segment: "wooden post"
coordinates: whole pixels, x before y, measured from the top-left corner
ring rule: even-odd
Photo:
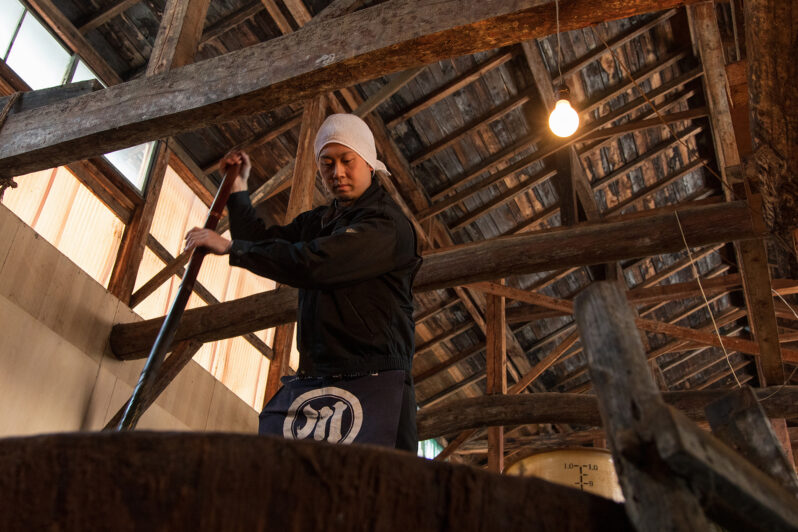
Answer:
[[[625,499],[626,513],[638,531],[679,530],[710,530],[710,524],[699,503],[681,479],[669,475],[654,452],[649,456],[630,456],[632,449],[643,447],[640,437],[648,431],[647,420],[667,410],[651,377],[634,318],[621,288],[612,282],[595,282],[576,297],[575,314],[584,349],[588,357],[590,376],[599,400],[599,408]]]
[[[741,454],[761,470],[780,481],[782,485],[798,497],[798,479],[793,464],[791,451],[788,458],[753,390],[748,386],[735,390],[705,407],[706,414],[714,435]]]
[[[506,346],[505,325],[505,298],[490,294],[486,298],[487,352],[487,370],[486,393],[490,395],[495,394],[505,394],[507,390],[506,367]],[[504,466],[504,435],[502,426],[488,427],[488,470],[498,473],[502,473]]]
[[[301,124],[289,202],[286,214],[285,223],[292,221],[296,216],[312,207],[313,197],[315,186],[316,164],[313,145],[316,134],[325,116],[324,96],[312,98],[306,102]],[[264,397],[264,405],[270,400],[280,387],[280,379],[287,370],[294,333],[294,322],[277,326],[275,333],[273,347],[274,357],[270,363]]]
[[[701,429],[681,413],[665,405],[648,371],[644,352],[634,325],[635,321],[621,289],[612,283],[594,283],[576,298],[575,315],[590,366],[591,380],[596,391],[601,415],[625,495],[627,513],[638,530],[707,530],[710,526],[707,516],[727,528],[735,530],[795,530],[798,526],[798,506],[793,495],[734,451]]]

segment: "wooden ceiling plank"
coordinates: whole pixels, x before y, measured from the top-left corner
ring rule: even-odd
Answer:
[[[426,370],[414,373],[413,377],[415,385],[417,385],[431,377],[451,367],[460,362],[483,352],[486,346],[485,342],[481,342],[453,356]]]
[[[537,151],[490,175],[486,178],[467,187],[442,200],[437,201],[429,208],[418,214],[421,220],[434,216],[480,192],[488,186],[516,173],[533,164],[539,162],[563,149],[569,149],[583,138],[607,124],[633,110],[646,104],[646,100],[641,97],[624,106],[619,110],[625,110],[622,114],[616,111],[587,125],[573,136],[566,139],[552,140],[539,147]],[[505,150],[496,156],[489,158],[490,164],[480,167],[479,172],[475,171],[467,173],[464,177],[432,197],[442,197],[492,168],[495,163],[504,157],[508,159],[527,146],[531,136],[527,136],[511,147],[512,151]],[[678,87],[700,75],[700,71],[696,70],[651,91],[665,93]],[[602,182],[593,186],[606,186],[610,181]],[[613,174],[613,179],[620,177]]]
[[[297,113],[289,118],[267,130],[253,135],[231,147],[228,151],[233,150],[252,150],[277,138],[281,135],[299,126],[302,118],[302,113]],[[204,173],[209,174],[219,169],[219,160],[201,169]]]
[[[637,25],[607,41],[607,44],[610,50],[615,50],[620,47],[673,17],[679,11],[675,9],[665,11],[651,20]],[[576,73],[589,64],[597,60],[606,53],[611,53],[602,43],[586,54],[580,57],[574,62],[563,67],[562,76],[558,75],[551,81],[555,86],[561,83],[564,78]]]
[[[461,139],[468,134],[504,116],[514,110],[529,102],[535,90],[527,89],[512,97],[500,106],[477,118],[468,123],[427,147],[424,151],[415,156],[410,162],[411,166],[416,166]]]
[[[603,128],[595,131],[582,139],[585,141],[599,139],[611,138],[637,131],[644,130],[650,128],[658,128],[663,127],[665,123],[670,124],[676,122],[684,122],[699,118],[707,117],[709,114],[707,107],[701,107],[682,111],[662,114],[661,118],[639,119],[627,122],[621,125]]]
[[[420,101],[416,102],[396,116],[386,122],[386,126],[389,130],[394,128],[398,124],[407,120],[413,116],[439,102],[445,98],[479,79],[486,73],[497,68],[502,65],[511,60],[514,55],[512,51],[506,51],[504,52],[498,52],[493,56],[463,73],[441,87],[424,96]]]
[[[454,326],[452,329],[445,331],[431,339],[416,347],[415,356],[417,357],[423,355],[442,342],[446,342],[463,333],[472,329],[475,323],[469,321],[465,323]]]
[[[187,66],[151,80],[133,80],[80,98],[79,110],[72,100],[10,117],[0,132],[0,163],[8,174],[17,174],[50,167],[214,123],[223,122],[350,85],[367,79],[445,58],[477,52],[550,33],[553,16],[540,13],[543,0],[531,0],[523,7],[498,0],[460,1],[422,0],[410,3],[390,1],[290,35]],[[601,7],[606,20],[688,3],[693,0],[638,0]],[[564,31],[580,27],[587,22],[569,16],[560,22]],[[37,0],[31,4],[49,7],[46,15],[63,17],[50,0]],[[357,30],[377,24],[381,29],[377,36]],[[585,0],[580,14],[596,12],[590,0]],[[283,53],[287,49],[304,49],[303,56]],[[246,72],[231,83],[230,71]],[[405,30],[410,19],[416,31],[409,36]],[[95,53],[90,46],[84,46],[86,54]],[[75,30],[78,39],[86,40]],[[338,38],[347,35],[344,43]]]

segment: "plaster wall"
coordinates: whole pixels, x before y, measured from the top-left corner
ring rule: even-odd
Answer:
[[[51,432],[100,430],[129,397],[138,379],[144,360],[121,362],[114,358],[108,345],[110,330],[115,323],[137,321],[142,319],[0,203],[0,436],[26,435]],[[221,431],[257,433],[257,412],[192,360],[141,419],[138,429],[163,430]]]

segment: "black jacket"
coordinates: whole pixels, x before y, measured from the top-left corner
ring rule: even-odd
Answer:
[[[416,237],[411,224],[381,186],[375,181],[351,207],[336,209],[333,205],[321,207],[301,214],[288,225],[268,227],[256,215],[246,192],[232,194],[228,202],[230,225],[233,241],[230,253],[230,263],[281,283],[299,288],[297,340],[300,356],[299,373],[318,376],[366,374],[377,371],[396,369],[411,371],[414,348],[414,328],[411,286],[422,260],[416,251]]]

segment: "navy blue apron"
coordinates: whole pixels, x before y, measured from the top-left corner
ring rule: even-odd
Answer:
[[[405,376],[404,370],[392,370],[359,377],[322,377],[314,378],[282,377],[283,385],[264,408],[259,417],[259,434],[278,435],[288,439],[308,439],[333,443],[366,443],[393,447],[396,441]]]

